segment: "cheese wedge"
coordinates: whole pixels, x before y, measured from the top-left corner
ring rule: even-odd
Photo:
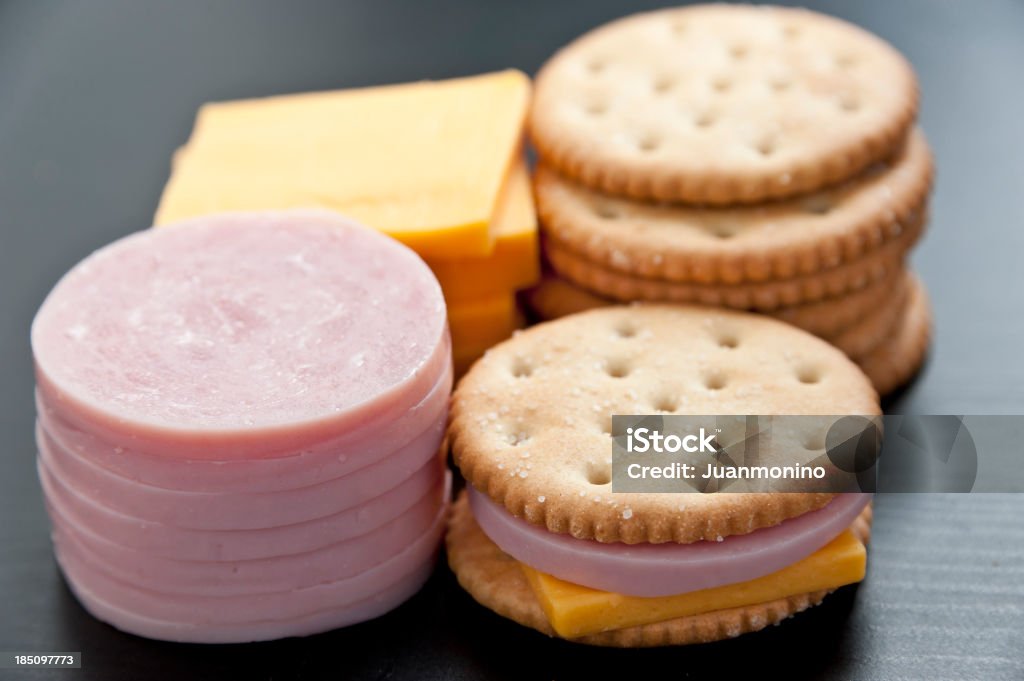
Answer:
[[[507,338],[517,327],[516,303],[514,294],[506,292],[480,301],[462,304],[448,304],[448,316],[453,346],[458,353],[465,348],[476,348],[485,349]]]
[[[455,374],[456,378],[461,377],[472,365],[479,358],[495,343],[489,343],[478,345],[466,345],[468,344],[456,345],[453,342],[453,359]],[[525,320],[517,309],[514,316],[512,328],[499,341],[512,334],[516,330],[525,326]]]
[[[207,104],[201,108],[185,153],[178,155],[155,218],[157,225],[218,211],[318,207],[334,210],[395,237],[424,256],[446,258],[490,255],[496,238],[491,229],[500,189],[518,151],[529,98],[529,79],[521,72],[511,70],[468,78]]]
[[[472,352],[467,352],[453,355],[453,363],[454,375],[456,379],[460,378],[470,369],[474,362],[482,356],[485,350],[477,350]]]
[[[531,286],[540,280],[540,268],[537,223],[528,169],[524,158],[520,157],[513,167],[500,193],[491,228],[496,238],[493,253],[482,257],[444,258],[427,257],[427,262],[437,277],[450,305],[474,301]]]
[[[779,571],[745,582],[672,596],[656,598],[635,597],[597,590],[566,582],[520,564],[553,629],[563,638],[574,638],[591,634],[731,608],[753,605],[793,595],[838,587],[862,581],[866,570],[866,551],[864,545],[848,529],[817,552]]]

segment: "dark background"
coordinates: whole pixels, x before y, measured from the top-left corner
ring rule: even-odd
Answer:
[[[197,105],[210,100],[464,75],[514,66],[532,73],[555,49],[588,28],[648,4],[635,2],[387,2],[42,1],[0,2],[0,433],[5,449],[0,458],[0,650],[84,651],[83,670],[0,672],[0,678],[361,679],[603,678],[615,672],[628,679],[663,672],[685,678],[731,678],[740,674],[847,679],[1024,679],[1024,495],[920,495],[878,497],[869,578],[859,589],[847,588],[783,626],[736,640],[701,647],[644,651],[598,650],[546,639],[474,605],[442,566],[427,589],[401,609],[375,622],[306,639],[245,646],[202,647],[157,643],[122,634],[90,618],[69,595],[52,559],[34,465],[32,382],[28,329],[33,313],[58,277],[91,250],[149,224],[174,150],[186,140]],[[1020,263],[1024,234],[1024,3],[1009,0],[971,3],[946,0],[879,2],[811,2],[811,6],[849,19],[885,37],[906,54],[917,68],[923,88],[922,124],[935,148],[939,169],[930,233],[913,258],[933,297],[938,329],[931,361],[917,383],[887,406],[894,413],[955,414],[1024,413],[1024,274]]]

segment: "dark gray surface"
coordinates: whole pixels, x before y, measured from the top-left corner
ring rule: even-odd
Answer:
[[[377,2],[27,2],[0,3],[0,358],[0,431],[7,451],[0,461],[0,650],[82,650],[83,670],[55,672],[3,672],[3,678],[75,677],[96,679],[333,678],[561,678],[664,672],[690,679],[776,672],[788,678],[885,679],[1024,679],[1024,496],[886,496],[878,500],[869,579],[780,627],[729,642],[696,648],[649,651],[595,650],[547,640],[477,607],[441,568],[428,588],[400,610],[378,621],[309,639],[248,646],[206,647],[154,643],[122,634],[87,617],[66,590],[52,560],[34,467],[32,380],[27,328],[36,308],[59,275],[94,248],[148,224],[167,173],[170,154],[187,136],[196,107],[206,100],[461,75],[514,66],[532,73],[553,50],[586,29],[645,4],[603,0],[586,3]],[[967,4],[950,0],[810,4],[876,31],[908,55],[920,74],[924,94],[922,123],[936,150],[939,168],[931,232],[913,260],[932,293],[937,320],[936,347],[924,375],[889,408],[902,413],[1024,413],[1024,274],[1018,261],[1024,246],[1024,4],[1008,0]]]

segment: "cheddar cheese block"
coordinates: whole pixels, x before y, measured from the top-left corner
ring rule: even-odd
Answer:
[[[427,257],[427,262],[439,280],[449,305],[474,301],[531,286],[540,280],[540,268],[537,223],[528,169],[524,158],[520,158],[513,167],[500,193],[491,228],[495,238],[494,250],[488,256],[455,258]]]
[[[457,380],[481,357],[495,344],[493,343],[474,345],[466,343],[456,346],[453,342],[453,355],[454,375]],[[511,326],[506,335],[512,335],[526,325],[526,319],[517,306],[514,314]]]
[[[466,373],[477,359],[487,350],[484,349],[473,349],[473,350],[453,355],[454,374],[457,379]]]
[[[491,230],[499,193],[519,146],[529,95],[529,79],[519,71],[509,70],[475,77],[348,90],[299,94],[208,104],[201,107],[186,151],[178,156],[155,217],[156,225],[220,211],[321,207],[345,214],[400,240],[423,256],[446,258],[488,255],[494,248],[495,236]]]
[[[602,591],[571,583],[538,571],[524,564],[520,564],[552,627],[561,637],[572,638],[704,613],[757,604],[812,591],[833,589],[863,580],[866,569],[866,549],[850,530],[846,530],[827,545],[806,558],[773,573],[744,582],[665,597],[645,598]]]
[[[511,293],[503,293],[475,302],[460,304],[449,303],[449,322],[453,344],[457,351],[467,348],[480,348],[485,349],[507,338],[517,327],[515,295]]]

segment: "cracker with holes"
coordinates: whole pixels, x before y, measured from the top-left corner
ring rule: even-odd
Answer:
[[[608,193],[637,198],[712,204],[750,203],[809,192],[846,179],[895,152],[910,129],[918,106],[918,86],[912,68],[898,52],[878,37],[843,21],[805,10],[765,7],[702,5],[633,15],[598,28],[562,48],[539,72],[530,119],[530,134],[543,162],[583,184]]]
[[[898,326],[906,309],[913,277],[909,272],[904,270],[884,301],[859,320],[841,331],[826,338],[832,344],[856,362],[882,345],[891,337]]]
[[[469,486],[457,505],[448,537],[449,561],[461,584],[481,603],[503,615],[548,634],[593,644],[629,646],[690,643],[728,637],[759,629],[820,601],[829,591],[863,579],[870,508],[867,495],[808,493],[708,494],[611,493],[611,415],[654,413],[715,414],[880,414],[877,395],[863,373],[837,349],[803,331],[767,317],[730,311],[657,305],[603,307],[536,326],[491,349],[466,375],[454,394],[448,435],[451,451]],[[819,448],[809,440],[793,447]]]
[[[904,308],[904,299],[913,276],[901,269],[875,283],[849,294],[812,303],[779,308],[766,313],[827,340],[853,358],[866,355],[884,342],[895,331]],[[540,320],[552,320],[587,310],[614,305],[613,301],[590,292],[554,275],[549,274],[536,286],[524,292],[527,305]]]
[[[921,281],[915,276],[909,274],[906,284],[906,293],[900,316],[884,340],[856,361],[882,396],[891,393],[903,386],[921,369],[927,357],[932,331],[932,316],[928,295]]]
[[[924,209],[932,177],[932,159],[922,133],[916,130],[893,158],[875,164],[850,181],[801,197],[760,205],[710,208],[680,205],[646,203],[602,194],[566,178],[542,165],[536,173],[535,184],[538,210],[546,239],[602,267],[634,276],[706,284],[731,284],[783,279],[811,275],[860,258],[898,237]]]
[[[907,254],[923,233],[927,222],[927,214],[914,214],[912,223],[900,226],[896,237],[861,257],[815,273],[788,278],[730,284],[707,284],[651,278],[630,274],[594,262],[552,240],[545,240],[545,253],[553,271],[581,287],[603,296],[623,302],[637,301],[692,303],[769,312],[785,307],[802,305],[853,293],[889,277],[901,269]]]

